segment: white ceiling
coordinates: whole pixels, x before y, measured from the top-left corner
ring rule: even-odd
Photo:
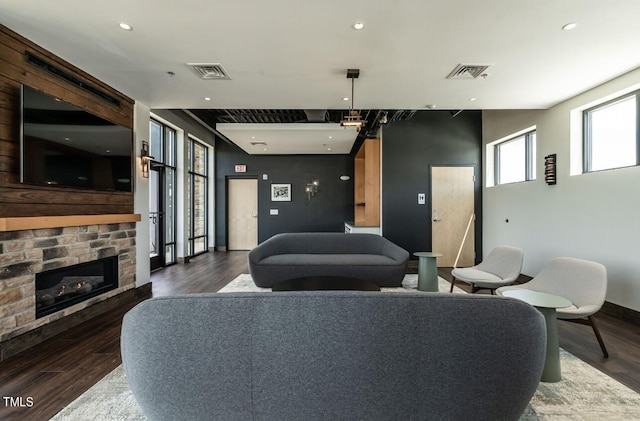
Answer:
[[[342,127],[337,123],[329,123],[253,124],[218,123],[216,129],[240,147],[249,154],[349,154],[357,134],[355,127]],[[291,148],[294,143],[297,148]]]
[[[154,108],[347,109],[352,88],[345,69],[358,68],[362,71],[355,85],[355,109],[424,109],[430,104],[449,110],[546,108],[640,66],[640,0],[494,0],[472,1],[412,0],[330,0],[318,2],[286,0],[252,1],[183,0],[179,2],[151,0],[111,0],[99,3],[83,0],[0,0],[0,22],[134,99]],[[487,77],[470,80],[446,80],[446,76],[458,64],[490,64]],[[186,63],[222,63],[232,80],[201,80]],[[122,20],[135,28],[129,33],[118,28]],[[569,21],[579,24],[573,31],[560,30]],[[356,21],[365,22],[365,29],[356,31],[350,26]]]

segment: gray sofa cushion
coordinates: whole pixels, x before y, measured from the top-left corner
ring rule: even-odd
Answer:
[[[534,308],[516,300],[496,297],[430,293],[383,293],[352,291],[315,291],[272,294],[257,293],[201,294],[150,299],[138,305],[125,316],[122,329],[122,359],[131,388],[145,414],[152,420],[371,420],[430,419],[517,420],[536,389],[542,370],[546,338],[544,319]]]
[[[369,265],[380,266],[398,265],[396,261],[389,257],[381,255],[365,254],[348,254],[346,255],[338,254],[279,254],[267,257],[260,262],[261,264],[270,265],[346,265],[365,266]]]
[[[249,270],[256,285],[262,287],[271,287],[279,282],[295,278],[311,276],[345,276],[365,279],[384,287],[393,287],[401,285],[405,273],[409,255],[407,251],[378,235],[367,234],[324,233],[284,233],[273,236],[250,251],[248,256]]]

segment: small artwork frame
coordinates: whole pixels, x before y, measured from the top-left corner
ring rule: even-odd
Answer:
[[[271,201],[291,201],[291,184],[271,184]]]

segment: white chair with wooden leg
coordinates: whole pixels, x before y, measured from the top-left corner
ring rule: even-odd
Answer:
[[[607,273],[604,265],[591,261],[565,257],[559,257],[552,260],[529,282],[517,285],[507,286],[497,289],[496,294],[501,296],[504,291],[512,289],[526,289],[548,293],[563,297],[571,301],[572,305],[565,308],[558,308],[555,313],[558,319],[584,324],[591,326],[600,346],[604,356],[609,356],[593,316],[603,305],[606,297],[607,281]]]
[[[452,277],[450,293],[452,293],[455,281],[461,281],[472,285],[472,292],[483,288],[490,289],[492,294],[496,288],[508,285],[516,281],[519,276],[521,271],[524,253],[522,249],[510,246],[498,246],[492,250],[482,263],[472,267],[464,268],[454,268],[451,273]]]

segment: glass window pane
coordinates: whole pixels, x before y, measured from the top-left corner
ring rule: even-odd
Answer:
[[[589,112],[591,135],[591,160],[590,170],[594,171],[636,165],[636,97],[632,96]]]
[[[189,254],[192,255],[207,251],[207,187],[208,183],[207,172],[207,156],[208,148],[192,139],[189,140],[189,186],[187,194],[188,203],[187,212],[187,217],[189,221]]]
[[[536,171],[536,159],[537,153],[536,144],[537,146],[536,137],[536,132],[534,132],[530,134],[531,149],[531,155],[532,155],[530,160],[531,164],[531,180],[535,180],[537,176]]]
[[[190,182],[187,189],[186,205],[186,213],[187,221],[191,221],[192,219],[192,193],[193,195],[192,188],[192,183]],[[187,234],[188,238],[193,238],[192,225],[190,222],[186,224],[187,226]]]
[[[165,254],[165,262],[166,264],[170,264],[175,263],[175,259],[174,248],[173,244],[169,244],[171,245],[166,245]]]
[[[159,239],[158,212],[160,212],[159,205],[159,197],[158,193],[159,179],[157,171],[150,171],[149,184],[149,217],[150,227],[149,231],[150,239],[149,237],[150,245],[150,256],[152,257],[157,256],[160,248]]]
[[[165,164],[172,166],[176,166],[176,159],[175,155],[176,143],[176,130],[167,127],[167,135],[165,147],[166,149],[166,157]]]
[[[207,162],[206,156],[207,148],[199,143],[192,142],[193,151],[192,149],[193,157],[193,166],[192,171],[198,174],[205,175],[207,174],[206,162]]]
[[[168,167],[166,169],[166,176],[165,185],[166,183],[165,194],[166,198],[165,203],[165,222],[166,224],[165,243],[172,243],[176,240],[174,239],[175,225],[175,185],[174,187],[175,179],[175,170]]]
[[[196,176],[194,180],[194,236],[206,235],[206,179],[203,177]]]
[[[499,184],[518,182],[526,180],[526,152],[525,137],[523,136],[498,145],[499,151]]]
[[[163,125],[155,121],[151,120],[150,123],[150,154],[157,162],[162,162],[163,134]]]
[[[203,238],[198,238],[194,240],[194,254],[200,253],[206,251],[205,237],[201,237]]]

